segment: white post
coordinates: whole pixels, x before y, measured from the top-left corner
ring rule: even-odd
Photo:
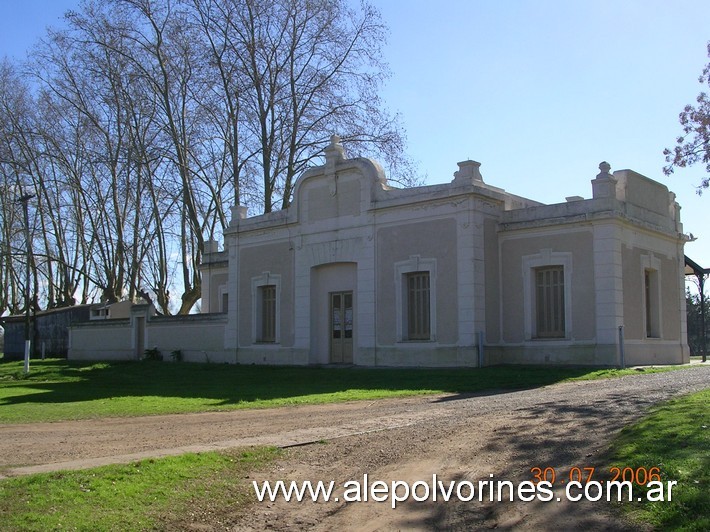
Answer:
[[[29,373],[29,369],[30,351],[31,343],[29,339],[28,338],[25,342],[24,359],[24,372],[25,374]]]

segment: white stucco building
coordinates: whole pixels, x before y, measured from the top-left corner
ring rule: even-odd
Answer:
[[[619,327],[623,326],[626,364],[688,363],[685,320],[683,232],[675,196],[665,186],[627,169],[611,173],[608,163],[599,164],[600,172],[592,181],[592,198],[570,197],[565,203],[546,205],[514,195],[483,181],[477,161],[462,161],[451,183],[406,189],[389,188],[382,167],[368,158],[347,159],[337,137],[333,137],[324,166],[310,169],[298,179],[290,209],[247,219],[245,206],[234,207],[231,224],[225,232],[224,252],[213,241],[204,254],[202,311],[210,314],[211,358],[229,362],[267,364],[350,364],[374,366],[470,366],[506,363],[562,363],[619,366],[620,362]]]

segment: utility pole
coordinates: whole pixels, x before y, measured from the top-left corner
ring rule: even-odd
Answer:
[[[705,283],[706,278],[710,273],[710,268],[703,268],[686,256],[685,257],[685,275],[695,275],[697,280],[699,289],[700,305],[701,331],[701,338],[702,360],[704,364],[707,360],[707,341],[706,318],[706,312]]]
[[[701,273],[696,273],[699,285],[700,296],[701,312],[702,347],[702,361],[703,363],[707,361],[706,317],[706,305],[704,291],[704,285],[705,277],[709,270],[706,270]]]
[[[30,320],[30,285],[31,281],[30,270],[30,264],[32,249],[30,237],[28,203],[29,200],[36,196],[33,194],[23,194],[15,201],[22,204],[24,217],[27,260],[26,261],[26,276],[25,299],[26,312],[25,317],[25,340],[24,363],[24,373],[29,374],[29,368],[31,341]]]

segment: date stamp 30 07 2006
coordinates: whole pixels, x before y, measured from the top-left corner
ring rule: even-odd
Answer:
[[[568,470],[561,472],[550,466],[540,467],[530,467],[533,483],[539,486],[545,485],[549,487],[557,486],[564,486],[567,500],[577,501],[583,498],[592,501],[600,500],[606,492],[606,499],[611,501],[611,492],[615,491],[617,501],[628,500],[663,502],[672,500],[672,489],[677,485],[677,481],[666,481],[665,486],[661,476],[660,467],[625,467],[613,466],[601,473],[599,477],[608,477],[604,483],[594,480],[596,467],[572,467]],[[633,485],[641,487],[645,497],[634,496],[633,491]]]
[[[596,467],[573,467],[561,474],[553,467],[536,467],[530,468],[532,479],[535,483],[543,482],[548,482],[553,485],[556,483],[578,482],[584,484],[597,479],[595,477]],[[661,482],[660,468],[656,466],[650,468],[642,467],[633,468],[612,466],[607,470],[611,478],[607,479],[612,482],[629,482],[641,486],[645,486],[650,482]]]

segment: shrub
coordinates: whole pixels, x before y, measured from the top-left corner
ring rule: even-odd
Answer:
[[[146,349],[144,352],[143,360],[154,361],[163,361],[163,356],[160,352],[157,347],[152,347],[154,348]]]

